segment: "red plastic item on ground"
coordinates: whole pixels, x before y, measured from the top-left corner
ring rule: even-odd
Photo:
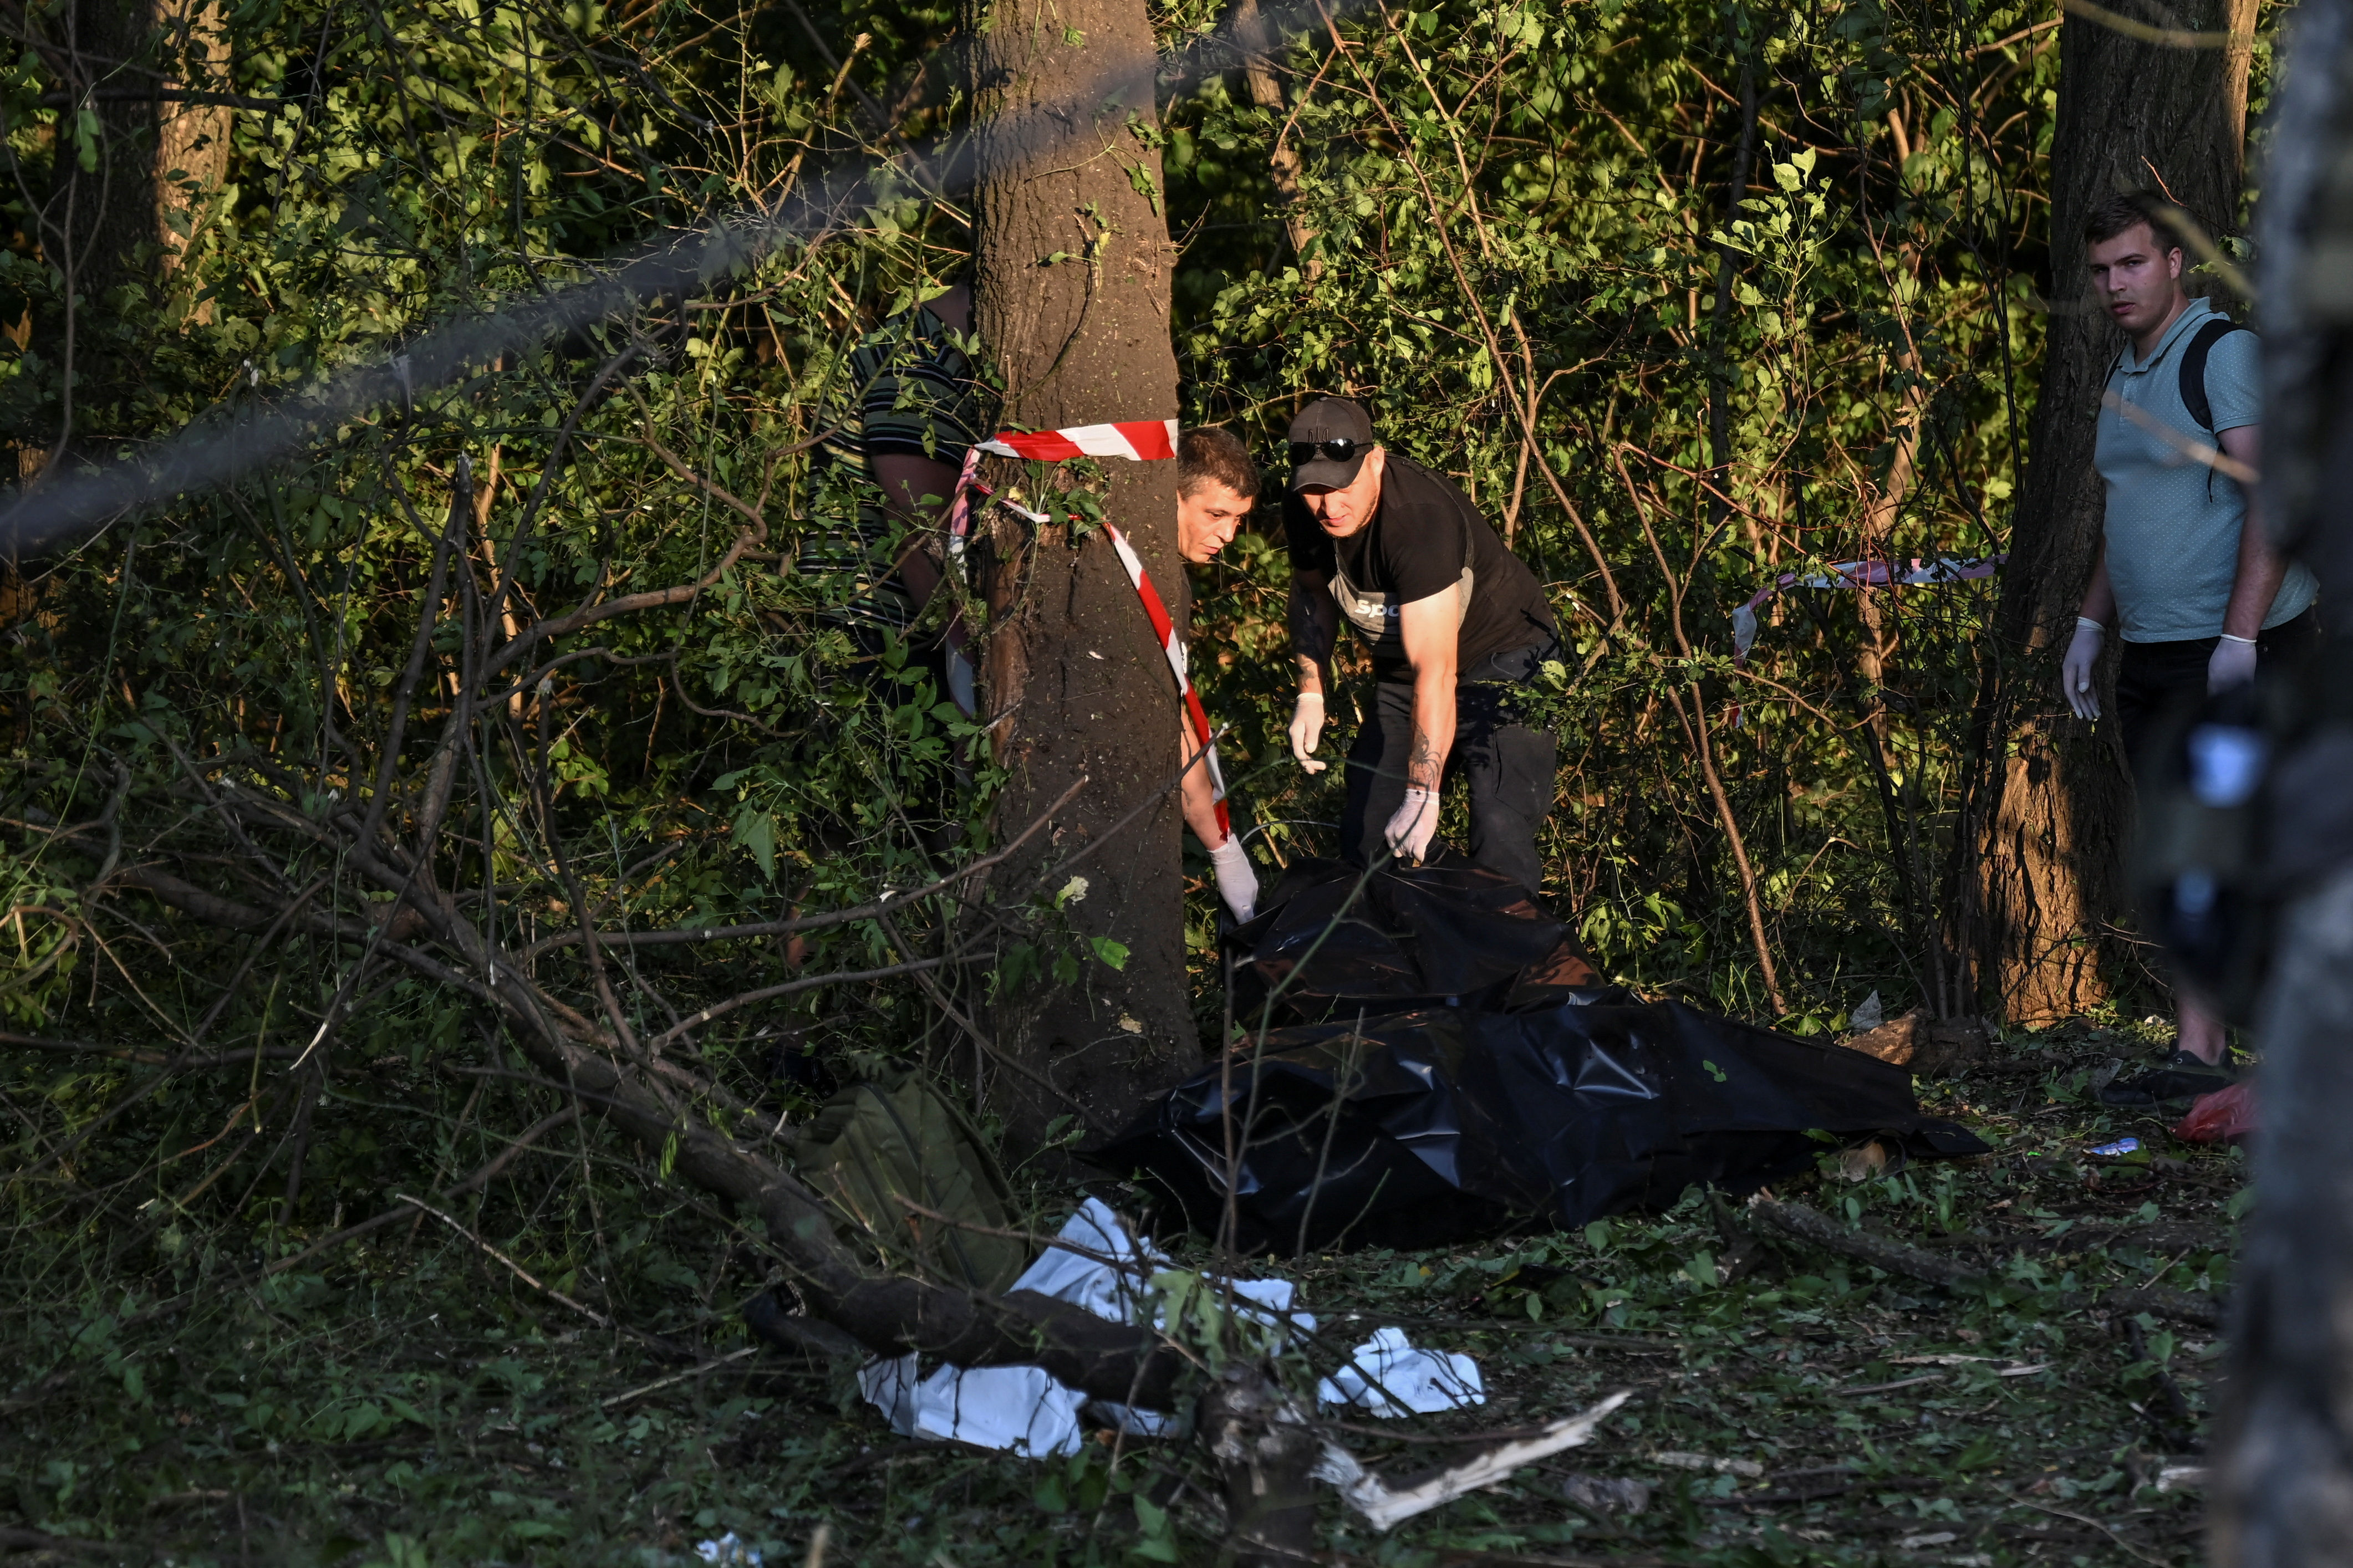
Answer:
[[[2173,1130],[2175,1136],[2192,1142],[2213,1143],[2234,1142],[2253,1134],[2257,1126],[2257,1104],[2252,1082],[2240,1082],[2196,1100],[2181,1121]]]

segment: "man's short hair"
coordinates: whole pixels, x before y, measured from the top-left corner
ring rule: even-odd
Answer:
[[[1189,498],[1211,481],[1228,487],[1245,500],[1255,500],[1262,487],[1260,473],[1244,442],[1229,430],[1215,426],[1188,429],[1182,434],[1177,447],[1179,494]]]
[[[2111,195],[2095,204],[2084,221],[2084,237],[2087,247],[2111,240],[2143,224],[2148,226],[2159,255],[2184,247],[2167,217],[2175,205],[2155,193],[2136,191]]]

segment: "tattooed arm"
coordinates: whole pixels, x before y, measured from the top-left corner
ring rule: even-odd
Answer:
[[[1407,761],[1407,783],[1411,787],[1438,790],[1456,729],[1456,683],[1459,645],[1460,610],[1456,591],[1451,586],[1441,592],[1400,606],[1399,624],[1406,657],[1414,672],[1413,739]]]
[[[1329,593],[1329,578],[1322,572],[1294,569],[1291,580],[1289,613],[1301,694],[1326,695],[1333,685],[1331,661],[1338,626],[1338,607]]]

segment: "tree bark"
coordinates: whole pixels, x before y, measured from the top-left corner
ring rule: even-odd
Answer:
[[[1234,35],[1246,54],[1242,74],[1254,107],[1281,114],[1288,109],[1281,84],[1270,60],[1270,51],[1277,41],[1262,20],[1257,0],[1237,0],[1232,12]],[[1284,208],[1284,228],[1294,253],[1301,258],[1303,276],[1312,282],[1323,274],[1323,258],[1308,254],[1317,234],[1298,208],[1303,158],[1288,138],[1284,123],[1280,123],[1269,160],[1270,174],[1278,198]]]
[[[82,166],[76,107],[62,110],[50,179],[33,226],[41,255],[60,279],[59,300],[36,318],[30,346],[66,375],[54,433],[18,450],[19,476],[29,479],[89,427],[103,431],[141,377],[141,363],[118,343],[116,292],[128,285],[158,286],[177,269],[199,202],[225,183],[230,148],[228,107],[162,102],[145,94],[162,87],[225,87],[230,50],[220,0],[68,0],[36,22],[27,41],[69,98],[86,106],[95,123],[92,167]]]
[[[1000,1078],[994,1092],[1016,1143],[1036,1142],[1054,1119],[1076,1110],[1101,1129],[1114,1125],[1200,1059],[1185,981],[1176,775],[1178,762],[1176,691],[1163,652],[1107,538],[1055,522],[1035,528],[996,510],[989,632],[982,669],[997,754],[1011,774],[1001,820],[1024,823],[1082,775],[1089,785],[1028,862],[1014,865],[999,885],[1023,889],[1043,866],[1096,848],[1077,870],[1088,886],[1062,910],[1082,944],[1105,938],[1126,950],[1124,968],[1087,955],[1075,984],[1049,983],[998,1001],[999,1046],[1029,1070]],[[975,321],[1004,382],[1006,422],[1035,428],[1171,418],[1178,409],[1168,309],[1173,251],[1162,210],[1151,26],[1142,0],[964,0],[976,158]],[[1174,539],[1174,464],[1107,461],[1103,510],[1138,552],[1182,629],[1190,611]],[[1047,482],[1050,489],[1075,483],[1068,465]],[[997,477],[1028,487],[1027,471]]]
[[[206,200],[225,184],[229,162],[231,110],[226,106],[179,102],[160,105],[154,170],[156,180],[156,237],[163,249],[161,267],[166,275],[177,270],[185,260]],[[164,0],[161,24],[167,84],[221,92],[228,87],[229,47],[220,0]],[[203,320],[210,321],[210,302],[199,308]]]
[[[2304,728],[2291,738],[2269,784],[2270,879],[2301,895],[2284,910],[2282,938],[2256,1024],[2264,1056],[2253,1178],[2260,1200],[2248,1222],[2240,1266],[2213,1487],[2212,1561],[2225,1568],[2295,1568],[2353,1562],[2353,727],[2344,700],[2348,637],[2340,628],[2302,675]],[[2341,171],[2353,139],[2353,0],[2307,0],[2295,21],[2274,101],[2274,138],[2263,174],[2259,250],[2265,310],[2265,507],[2294,552],[2314,568],[2331,604],[2353,593],[2353,528],[2342,501],[2353,470],[2353,184]]]
[[[1989,1005],[2013,1024],[2042,1025],[2077,1014],[2106,996],[2128,957],[2111,930],[2125,910],[2118,857],[2129,829],[2130,791],[2112,722],[2088,727],[2069,716],[2056,689],[2056,668],[2100,542],[2104,496],[2092,460],[2098,396],[2123,336],[2092,303],[2080,230],[2092,205],[2119,189],[2162,187],[2212,235],[2236,228],[2247,52],[2146,42],[2070,13],[2062,28],[2062,72],[2052,158],[2050,326],[2041,385],[1997,616],[1984,778],[1970,831],[1981,837],[1970,944]],[[2188,0],[2169,14],[2175,27],[2201,31],[2252,29],[2253,0]]]

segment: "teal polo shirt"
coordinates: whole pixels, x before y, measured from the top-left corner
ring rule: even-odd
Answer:
[[[2219,636],[2235,580],[2247,500],[2238,482],[2210,468],[2156,433],[2104,404],[2099,412],[2094,462],[2105,483],[2105,533],[2109,576],[2116,597],[2122,640],[2137,643],[2189,641]],[[2127,347],[2108,384],[2120,398],[2199,446],[2220,444],[2192,418],[2180,395],[2180,359],[2200,326],[2219,314],[2208,300],[2192,300],[2144,363]],[[2203,376],[2216,432],[2261,423],[2260,344],[2251,331],[2221,337],[2210,349]],[[2278,626],[2308,608],[2316,597],[2316,581],[2306,566],[2292,563],[2262,626]]]

